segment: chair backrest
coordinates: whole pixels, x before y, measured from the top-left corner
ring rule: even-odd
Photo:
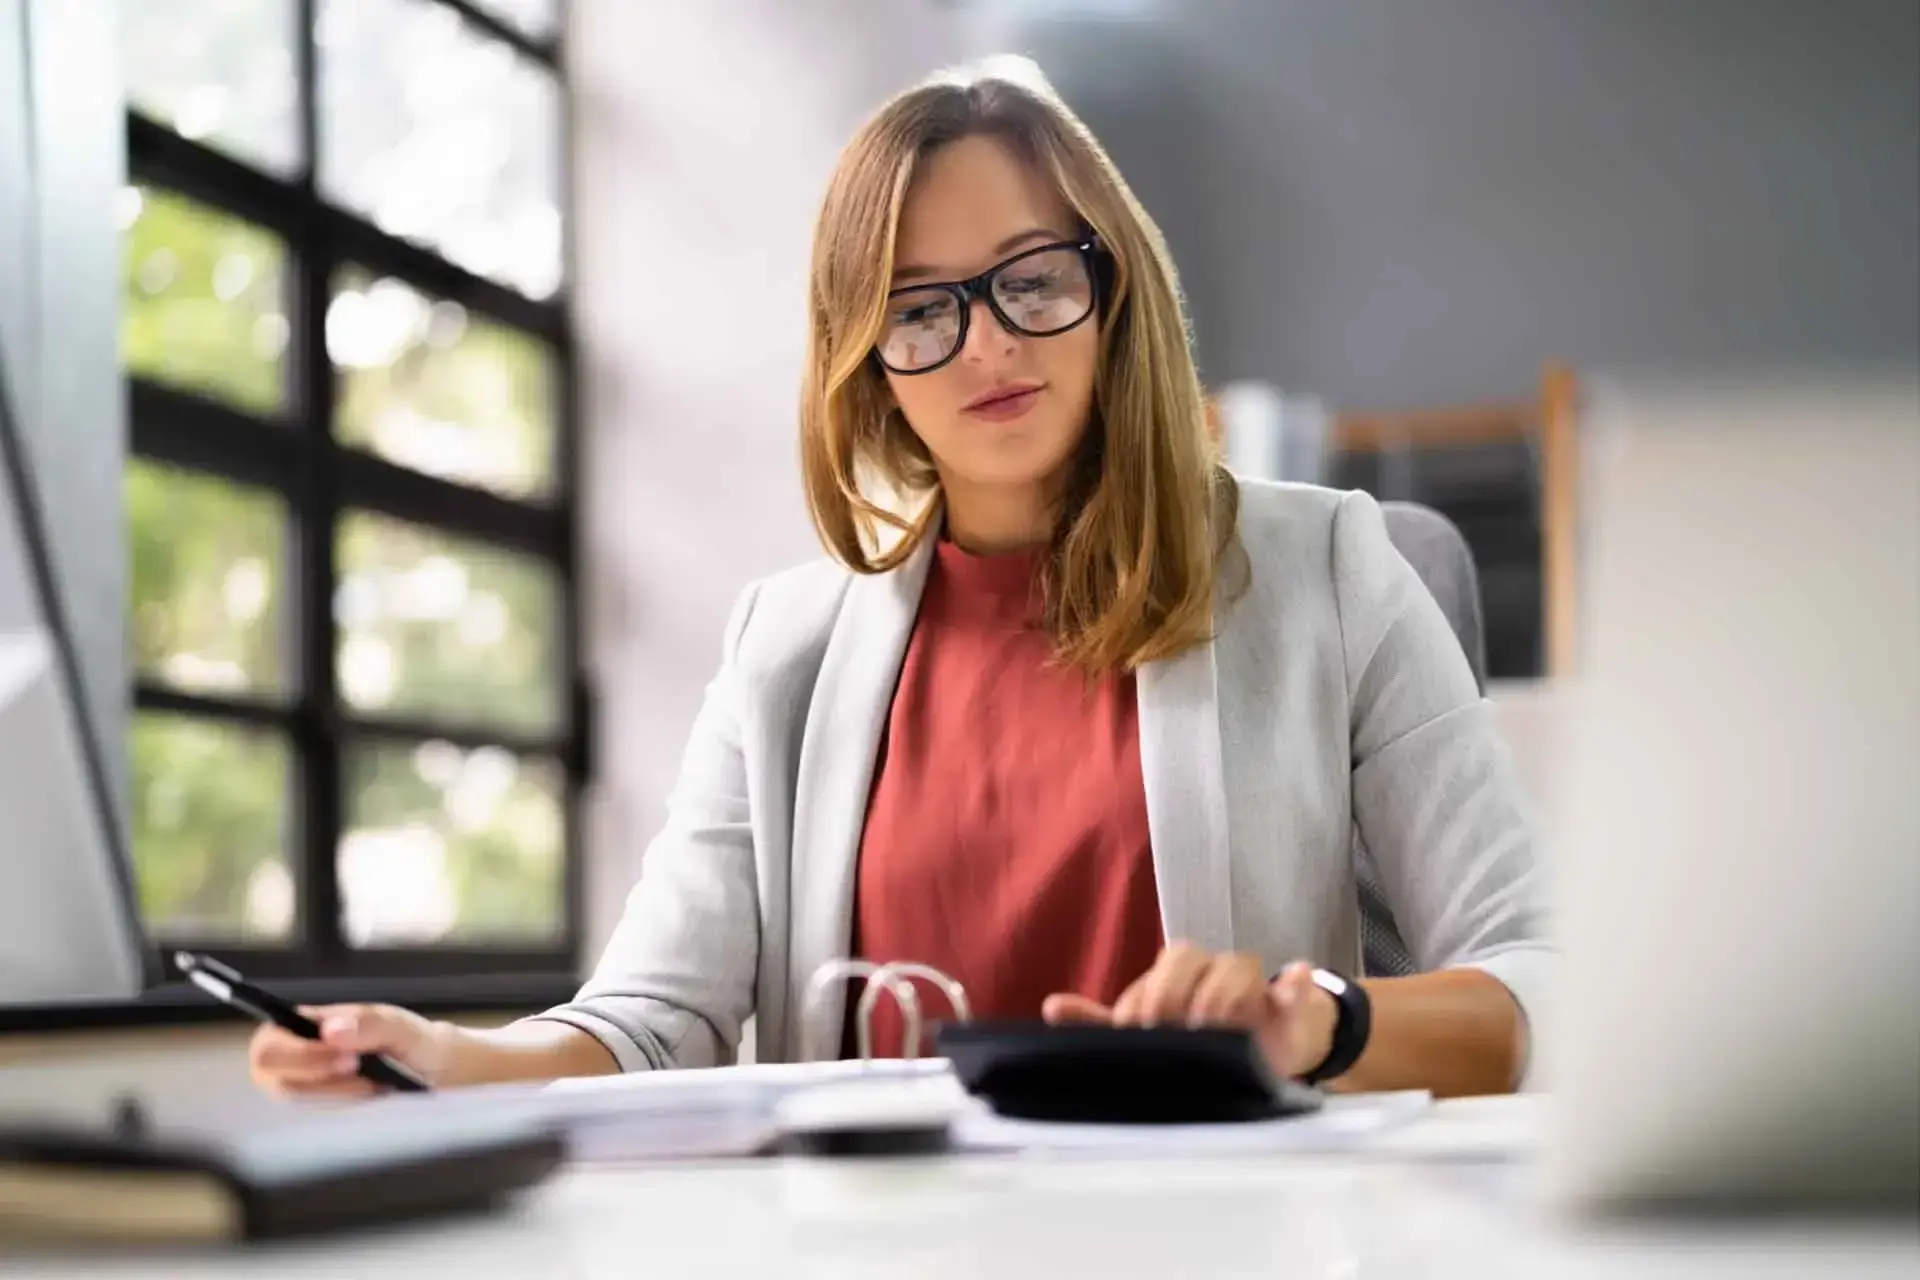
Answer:
[[[1435,597],[1464,650],[1478,688],[1485,690],[1485,642],[1477,572],[1472,552],[1458,528],[1440,512],[1415,503],[1387,501],[1380,504],[1389,538]],[[1421,966],[1408,947],[1387,904],[1375,864],[1363,842],[1354,837],[1355,876],[1361,919],[1365,973],[1374,976],[1402,976],[1419,971]]]
[[[1379,504],[1389,537],[1435,598],[1462,646],[1478,687],[1485,691],[1485,636],[1478,578],[1474,557],[1461,531],[1445,516],[1432,508],[1409,502],[1390,501]]]

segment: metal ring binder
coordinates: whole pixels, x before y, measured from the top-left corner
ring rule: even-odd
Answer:
[[[932,966],[911,962],[891,962],[880,967],[876,974],[887,981],[887,989],[895,992],[896,1003],[901,1003],[898,992],[904,990],[914,1004],[903,1048],[903,1056],[910,1059],[919,1057],[924,1024],[919,1017],[918,997],[907,978],[920,977],[939,987],[946,998],[953,1016],[959,1021],[970,1021],[970,1011],[964,988],[958,981]],[[872,1014],[877,1005],[880,988],[871,982],[862,994],[857,1013],[860,1029],[870,1041],[869,1027]],[[903,1002],[903,1017],[908,1009]]]
[[[854,959],[836,959],[823,964],[810,978],[803,1011],[809,1024],[833,983],[862,978],[867,982],[856,1010],[856,1048],[861,1062],[873,1059],[871,1020],[882,990],[892,995],[905,1023],[903,1056],[909,1060],[919,1057],[923,1036],[922,1005],[910,979],[917,976],[940,988],[956,1020],[971,1021],[970,1005],[963,984],[935,967],[913,962],[891,962],[884,964]]]

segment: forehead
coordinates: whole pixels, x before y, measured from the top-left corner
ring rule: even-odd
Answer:
[[[1012,237],[1037,229],[1064,237],[1071,234],[1076,220],[1068,203],[1036,166],[1022,161],[1003,141],[987,136],[972,136],[947,145],[919,163],[904,201],[896,238],[895,261],[900,268],[923,267],[964,274],[993,265],[997,246]]]

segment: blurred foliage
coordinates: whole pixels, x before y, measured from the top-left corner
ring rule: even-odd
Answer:
[[[284,365],[288,336],[284,299],[284,250],[281,242],[262,229],[163,189],[136,185],[123,190],[123,269],[121,355],[128,372],[262,413],[276,413],[283,407],[286,381]]]
[[[353,511],[340,519],[336,558],[340,581],[334,604],[339,645],[335,663],[342,700],[357,710],[536,734],[561,730],[558,582],[552,571],[533,559],[385,516]]]
[[[134,850],[140,901],[150,929],[164,936],[249,941],[286,937],[290,910],[273,908],[275,889],[290,886],[284,875],[256,882],[256,873],[269,864],[284,864],[288,810],[288,745],[274,734],[169,715],[140,713],[132,729]],[[255,910],[249,910],[250,892],[258,882],[262,891]]]
[[[338,529],[337,664],[345,701],[360,710],[539,734],[562,731],[559,582],[540,562],[387,518],[355,513]],[[273,698],[287,694],[293,670],[287,511],[278,497],[220,479],[138,461],[129,464],[125,487],[131,573],[129,636],[135,667],[144,677],[199,691]],[[155,932],[165,937],[264,941],[289,935],[294,882],[285,862],[294,841],[291,746],[278,734],[169,714],[141,713],[132,729],[134,850],[142,905]],[[271,237],[225,215],[163,192],[144,188],[128,199],[123,357],[127,370],[263,412],[280,408],[284,386],[283,251]],[[397,828],[430,829],[443,837],[444,936],[463,940],[550,941],[560,928],[563,839],[559,775],[553,762],[484,758],[476,785],[470,756],[453,781],[418,768],[419,750],[347,751],[344,820],[356,835]],[[481,389],[511,388],[512,406],[479,403],[468,415],[536,423],[539,351],[510,334],[433,350],[449,366],[432,374],[473,407]],[[355,892],[383,893],[377,865]],[[419,390],[388,370],[401,395]]]
[[[355,271],[342,273],[329,313],[329,346],[339,371],[336,432],[340,439],[392,461],[454,482],[483,487],[510,498],[540,500],[553,494],[555,392],[551,356],[539,341],[526,333],[473,316],[456,303],[432,300],[399,281]]]
[[[469,752],[435,741],[412,749],[387,745],[355,747],[346,756],[348,844],[361,831],[431,832],[430,842],[445,849],[442,865],[458,913],[444,937],[458,942],[557,943],[563,923],[564,854],[563,779],[556,762],[518,760],[502,750],[485,748]],[[347,913],[356,915],[356,877],[343,874]]]
[[[281,612],[287,524],[284,505],[276,495],[135,458],[127,465],[124,486],[130,557],[129,612],[133,669],[141,676],[200,692],[270,694],[281,688]]]

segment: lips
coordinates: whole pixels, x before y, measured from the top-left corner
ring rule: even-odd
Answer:
[[[1027,411],[1037,399],[1045,384],[1038,383],[1015,383],[997,387],[975,398],[965,406],[965,411],[976,416],[996,420],[1003,420],[1019,416]]]

